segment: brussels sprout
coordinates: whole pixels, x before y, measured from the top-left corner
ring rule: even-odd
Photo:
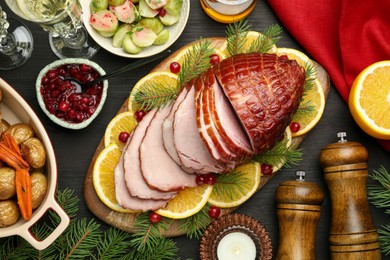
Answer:
[[[180,14],[174,15],[172,15],[167,12],[164,16],[161,16],[159,17],[162,23],[167,26],[170,26],[178,22],[180,18]]]
[[[25,123],[16,123],[18,124],[11,125],[5,132],[9,133],[15,140],[18,145],[25,141],[26,140],[34,136],[34,132],[31,126]]]
[[[122,43],[125,36],[131,29],[132,28],[130,24],[122,24],[118,29],[114,35],[113,38],[112,43],[113,47],[120,48],[122,47]]]
[[[127,33],[124,38],[122,42],[122,46],[125,52],[132,54],[136,54],[140,53],[143,49],[143,48],[136,45],[134,43],[130,34],[128,33]]]
[[[159,19],[154,17],[155,18],[144,18],[140,20],[137,24],[137,26],[140,26],[148,28],[152,30],[157,34],[158,34],[163,30],[164,26]]]
[[[139,26],[138,26],[134,28],[133,29],[131,34],[134,44],[140,47],[147,47],[152,45],[156,39],[157,37],[156,33],[155,33],[150,29],[145,27]]]
[[[157,14],[160,12],[157,10],[155,10],[149,7],[149,6],[146,2],[146,0],[140,0],[139,3],[138,7],[140,15],[143,17],[146,17],[151,18],[157,16]]]
[[[6,200],[12,197],[16,194],[15,183],[15,171],[13,168],[7,167],[4,167],[0,168],[0,200]]]
[[[21,151],[22,155],[25,160],[31,167],[36,169],[40,168],[44,166],[46,161],[46,152],[44,147],[41,141],[37,138],[32,137],[25,141],[21,144]]]
[[[145,1],[150,8],[155,10],[159,9],[163,7],[167,4],[167,0],[147,0]]]
[[[96,12],[100,10],[106,10],[108,7],[108,0],[92,0],[90,4],[90,9],[91,13]]]
[[[156,45],[160,45],[164,44],[168,41],[169,37],[169,31],[166,29],[165,29],[158,34],[156,39],[153,44]]]
[[[123,4],[126,0],[108,0],[108,5],[113,6],[118,6]]]
[[[174,16],[180,15],[181,7],[182,9],[183,0],[168,0],[166,5],[164,7],[165,11],[166,9],[167,14]]]
[[[35,209],[39,207],[43,201],[46,196],[47,190],[47,181],[46,176],[42,173],[38,171],[35,171],[31,173],[31,181],[32,189],[31,187],[32,193],[32,208]]]
[[[109,37],[113,36],[119,26],[119,22],[117,18],[113,12],[108,10],[100,10],[95,13],[91,14],[91,16],[89,20],[90,24],[98,33],[104,37]]]
[[[0,201],[0,227],[6,227],[12,225],[17,222],[20,216],[20,213],[19,208],[15,200],[5,200],[4,201]]]
[[[129,0],[127,0],[125,3],[119,6],[110,6],[110,10],[114,13],[119,21],[126,23],[133,23],[137,18],[138,20],[138,11],[133,3]]]

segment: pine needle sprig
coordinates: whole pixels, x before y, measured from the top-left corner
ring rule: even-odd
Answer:
[[[163,238],[161,231],[169,229],[169,220],[166,218],[162,218],[160,222],[156,223],[151,223],[149,217],[150,212],[144,212],[146,213],[139,214],[137,218],[134,227],[135,227],[135,231],[129,244],[133,247],[138,251],[144,252],[145,251],[153,251],[161,238]]]
[[[379,237],[379,241],[381,246],[381,250],[386,256],[389,255],[390,255],[390,223],[386,225],[383,225],[381,229],[378,230]]]
[[[117,259],[123,256],[124,252],[126,252],[128,248],[128,241],[130,241],[131,235],[130,233],[119,230],[111,226],[100,238],[99,242],[97,245],[97,252],[100,259]]]
[[[301,120],[299,119],[309,118],[311,117],[313,112],[316,111],[316,107],[313,105],[312,105],[310,101],[305,101],[307,102],[302,102],[298,108],[296,113],[294,115],[294,120],[299,122]]]
[[[206,204],[199,212],[187,218],[183,219],[183,222],[180,227],[180,230],[184,232],[188,238],[193,239],[191,238],[199,239],[201,239],[200,238],[207,227],[211,222],[211,219],[208,213],[210,206],[209,204]]]
[[[241,21],[229,24],[227,27],[226,34],[227,45],[227,49],[230,55],[231,56],[242,53],[245,45],[246,39],[246,37],[251,28],[251,27],[250,23],[249,25],[246,20],[241,20]]]
[[[210,40],[206,39],[200,38],[198,42],[192,46],[192,48],[186,52],[184,58],[179,76],[179,86],[182,87],[192,79],[208,69],[211,66],[210,61],[210,57],[215,51],[214,47],[211,44]]]
[[[234,169],[228,173],[222,174],[217,175],[216,182],[214,186],[213,191],[216,195],[221,197],[226,196],[231,200],[235,200],[237,198],[246,195],[243,193],[250,188],[252,180],[250,179],[243,173]]]
[[[56,197],[59,204],[64,210],[66,212],[70,219],[73,219],[77,217],[77,214],[79,210],[78,205],[78,204],[80,200],[78,197],[74,196],[74,190],[67,188],[66,188],[62,191],[58,190],[56,194]],[[55,225],[57,225],[61,222],[61,218],[55,213],[51,211],[50,212],[50,217],[52,221]]]
[[[249,52],[260,52],[265,53],[272,49],[277,42],[281,39],[282,27],[277,24],[273,24],[266,28],[259,36],[256,40],[252,42],[250,48],[249,47]]]
[[[60,253],[62,259],[83,259],[87,257],[91,259],[94,255],[94,251],[100,238],[102,234],[102,230],[100,229],[100,225],[92,218],[88,223],[86,217],[81,219],[72,221],[69,226],[66,230],[55,243],[56,248]],[[66,242],[62,244],[62,238],[63,238]]]
[[[316,78],[317,78],[317,72],[316,67],[312,61],[309,61],[305,63],[303,67],[304,67],[305,71],[305,86],[304,88],[306,93],[314,86]]]
[[[162,237],[158,239],[157,238],[154,249],[149,251],[143,250],[142,251],[136,250],[132,250],[127,254],[120,258],[118,259],[121,260],[173,260],[177,259],[175,260],[181,259],[177,257],[178,252],[178,248],[175,242],[171,239],[163,237]]]
[[[302,160],[302,151],[299,149],[290,149],[286,144],[288,140],[283,140],[276,143],[274,148],[258,155],[253,156],[250,161],[256,162],[261,164],[263,163],[271,165],[282,165],[287,168],[297,164]]]
[[[155,82],[151,83],[150,82],[144,84],[134,91],[134,99],[135,103],[139,105],[141,110],[148,111],[155,108],[161,107],[167,104],[176,98],[178,94],[180,89],[177,84],[175,85],[170,85],[168,84]]]

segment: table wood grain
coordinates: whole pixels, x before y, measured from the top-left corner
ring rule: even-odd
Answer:
[[[108,98],[101,113],[90,126],[82,130],[75,131],[62,128],[51,122],[39,107],[35,94],[35,81],[40,69],[58,58],[51,51],[48,41],[48,35],[36,24],[25,22],[32,32],[34,37],[34,50],[32,56],[28,62],[20,68],[10,71],[0,71],[0,76],[17,90],[32,107],[45,126],[52,141],[58,162],[58,189],[70,188],[75,190],[75,195],[80,196],[79,217],[94,218],[95,216],[89,211],[83,198],[84,179],[91,159],[104,133],[106,126],[118,111],[130,92],[133,85],[155,67],[158,63],[151,64],[136,71],[121,75],[109,80]],[[263,224],[270,234],[276,256],[279,230],[276,215],[275,190],[281,182],[294,179],[296,170],[306,170],[306,181],[318,183],[323,189],[325,193],[325,199],[322,206],[320,220],[317,231],[316,244],[317,259],[330,259],[328,237],[330,222],[330,206],[329,193],[324,182],[322,170],[319,164],[319,155],[322,148],[329,144],[337,141],[336,132],[345,131],[348,135],[348,140],[362,143],[367,149],[369,153],[368,167],[370,172],[377,169],[382,165],[390,171],[390,164],[389,155],[370,137],[360,130],[353,120],[346,104],[332,85],[323,117],[316,127],[307,136],[300,147],[303,153],[303,160],[297,165],[283,169],[274,176],[260,191],[236,211],[255,218]],[[188,24],[178,41],[170,47],[173,51],[201,37],[219,37],[225,35],[226,25],[215,22],[204,13],[198,1],[192,0]],[[257,1],[255,9],[247,19],[253,30],[262,31],[271,24],[278,23],[283,26],[265,1]],[[92,60],[101,65],[107,72],[127,64],[133,60],[115,56],[101,48],[98,53]],[[181,236],[174,239],[179,247],[179,256],[183,259],[199,259],[198,249],[200,241]],[[379,227],[389,222],[389,216],[370,204],[370,208],[375,224]],[[288,31],[283,31],[281,40],[277,46],[294,48],[305,52],[289,34]],[[9,16],[16,18],[2,1],[2,6]],[[100,222],[103,228],[107,227],[106,223]]]

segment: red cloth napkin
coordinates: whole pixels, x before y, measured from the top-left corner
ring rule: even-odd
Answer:
[[[289,32],[308,53],[311,57],[322,65],[328,72],[332,82],[344,100],[348,101],[349,91],[356,76],[367,66],[377,61],[384,60],[390,60],[390,1],[386,0],[292,0],[268,0],[268,3]],[[377,140],[384,149],[390,152],[390,141]]]

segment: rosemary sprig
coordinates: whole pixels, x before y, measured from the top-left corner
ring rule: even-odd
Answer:
[[[183,219],[183,224],[181,224],[180,229],[182,231],[191,239],[193,238],[200,239],[204,231],[211,222],[211,219],[208,213],[210,206],[209,204],[206,204],[204,208],[197,213],[187,218]]]

